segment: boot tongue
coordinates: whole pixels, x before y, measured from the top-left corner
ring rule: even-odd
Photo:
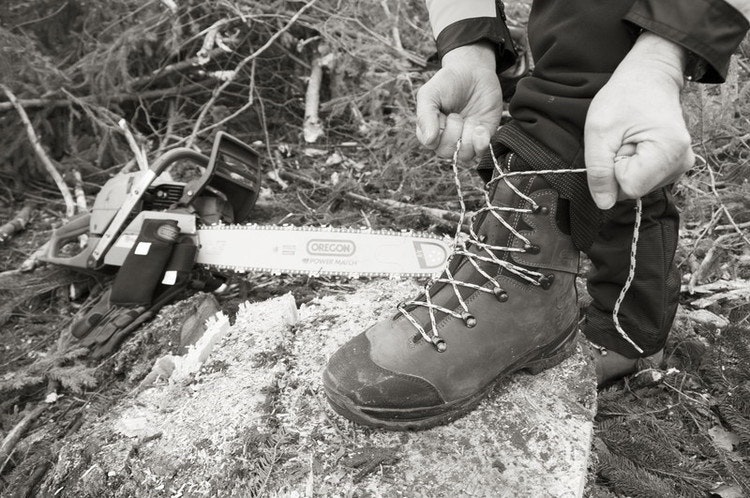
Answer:
[[[544,187],[544,179],[536,175],[524,175],[510,176],[505,179],[498,177],[502,174],[495,169],[493,176],[492,185],[489,194],[490,204],[495,207],[519,209],[530,207],[527,201],[517,194],[508,184],[512,184],[517,190],[526,195],[533,191]],[[517,230],[531,228],[526,226],[518,227],[519,223],[522,223],[520,213],[512,211],[495,211],[494,214],[489,212],[484,213],[475,222],[475,231],[481,240],[486,236],[486,243],[494,246],[511,247],[514,235],[495,215],[498,215]],[[510,152],[503,163],[503,173],[508,173],[532,170],[514,154]],[[505,251],[494,251],[496,256],[500,259],[507,260],[509,254]],[[484,249],[473,248],[470,252],[489,256]],[[496,273],[496,265],[489,264],[495,268]]]

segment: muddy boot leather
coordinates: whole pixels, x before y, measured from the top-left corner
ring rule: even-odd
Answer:
[[[474,225],[477,240],[496,247],[511,247],[519,252],[495,249],[491,251],[499,260],[539,273],[533,284],[492,262],[474,260],[478,266],[495,281],[482,274],[460,250],[453,256],[448,270],[429,287],[430,302],[454,311],[462,319],[441,311],[433,311],[440,339],[434,337],[428,308],[407,303],[391,318],[378,323],[345,344],[331,357],[323,375],[324,387],[331,406],[340,414],[361,424],[395,430],[422,429],[449,422],[472,410],[497,382],[520,370],[537,373],[560,362],[573,352],[578,319],[574,281],[578,267],[578,252],[557,221],[560,204],[556,193],[541,176],[530,175],[509,177],[489,183],[491,205],[531,210],[532,205],[509,188],[505,182],[509,181],[539,205],[535,212],[499,211],[481,213]],[[467,314],[460,304],[453,286],[446,279],[482,287],[484,291],[456,284],[468,308]],[[506,220],[509,225],[526,237],[531,244],[526,244],[495,218],[495,214]],[[469,247],[469,252],[490,257],[476,242]],[[518,167],[512,154],[505,161],[506,166]],[[407,315],[423,328],[431,343],[417,329]],[[423,294],[414,301],[426,301]]]
[[[662,363],[663,357],[663,350],[658,351],[652,355],[640,358],[629,358],[614,351],[607,351],[607,349],[592,347],[598,388],[606,387],[620,380],[624,377],[636,373],[645,369],[657,367]]]

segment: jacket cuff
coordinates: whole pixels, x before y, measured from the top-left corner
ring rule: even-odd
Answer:
[[[512,66],[516,60],[516,54],[510,33],[504,21],[505,16],[499,1],[497,17],[481,17],[464,19],[450,24],[439,33],[436,40],[438,56],[441,61],[445,54],[454,49],[463,46],[479,42],[490,42],[495,49],[496,61],[496,72],[499,73]]]
[[[680,45],[690,51],[685,75],[690,79],[705,83],[722,83],[726,77],[731,56],[742,41],[750,25],[742,14],[723,0],[637,0],[623,18],[635,25]]]

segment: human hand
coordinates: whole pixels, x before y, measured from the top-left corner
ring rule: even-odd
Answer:
[[[458,140],[462,138],[462,144],[459,154],[459,160],[467,161],[481,154],[488,148],[491,136],[499,124],[503,107],[501,87],[495,71],[495,53],[489,44],[480,43],[453,49],[443,57],[441,69],[419,90],[417,97],[417,138],[427,148],[435,150],[440,157],[452,157]]]
[[[587,115],[584,132],[585,160],[590,191],[597,206],[602,209],[611,208],[618,199],[636,199],[662,186],[673,183],[694,165],[694,156],[690,146],[690,139],[680,105],[680,91],[683,85],[682,77],[685,61],[684,50],[679,46],[647,31],[641,35],[634,46],[616,69],[609,81],[593,99]]]

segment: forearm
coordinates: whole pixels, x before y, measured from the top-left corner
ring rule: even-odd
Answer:
[[[496,69],[496,60],[494,47],[489,43],[480,41],[476,43],[459,47],[445,54],[442,59],[442,63],[443,67],[455,65],[469,66],[486,68],[495,71]]]
[[[426,0],[432,30],[436,41],[438,56],[442,59],[449,53],[457,48],[482,43],[493,49],[497,71],[503,71],[514,64],[516,57],[510,33],[505,23],[505,18],[502,1],[496,0],[469,0],[458,2],[451,0]]]
[[[637,68],[658,73],[672,80],[677,87],[683,88],[683,76],[687,59],[687,52],[683,47],[654,33],[644,32],[639,37],[631,50],[621,64],[632,65]]]
[[[750,12],[750,0],[636,0],[623,19],[638,27],[661,36],[683,47],[689,54],[686,66],[686,75],[693,80],[709,83],[720,83],[725,79],[729,64],[730,57],[744,37],[748,29],[748,19]]]

